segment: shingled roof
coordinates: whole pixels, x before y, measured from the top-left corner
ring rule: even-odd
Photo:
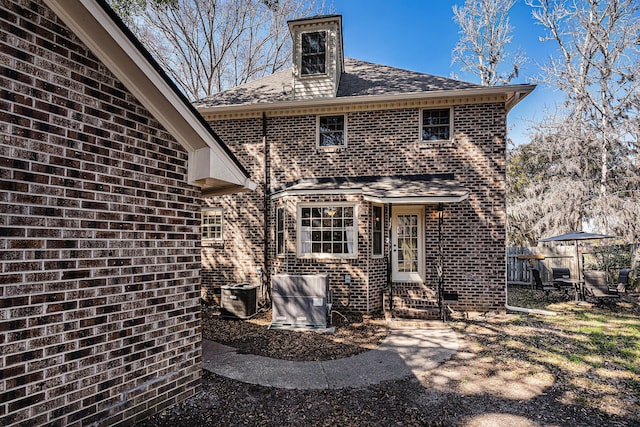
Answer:
[[[474,89],[483,87],[475,84],[402,69],[348,58],[344,58],[345,71],[341,77],[336,97],[343,98],[372,95],[397,95],[449,90]],[[198,101],[193,104],[197,107],[206,107],[238,105],[294,101],[292,90],[293,78],[292,68],[285,70],[263,78],[235,87]]]

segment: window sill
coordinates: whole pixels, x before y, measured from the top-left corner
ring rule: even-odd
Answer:
[[[346,145],[338,146],[323,146],[317,145],[317,151],[328,152],[341,152],[343,149],[346,150]]]
[[[302,80],[309,80],[320,79],[328,77],[329,74],[327,72],[323,73],[306,74],[302,74],[300,71],[299,78]]]
[[[297,254],[297,259],[310,260],[324,261],[341,260],[347,260],[356,259],[359,257],[355,254],[351,255],[345,255],[323,254]]]
[[[223,248],[225,244],[223,240],[201,240],[201,247],[214,248]]]
[[[419,148],[451,148],[455,147],[455,142],[452,140],[420,140],[418,146],[419,144]]]

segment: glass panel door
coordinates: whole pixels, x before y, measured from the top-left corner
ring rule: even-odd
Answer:
[[[393,227],[392,232],[393,236],[392,249],[392,278],[396,281],[423,281],[424,274],[423,225],[423,208],[393,207]]]

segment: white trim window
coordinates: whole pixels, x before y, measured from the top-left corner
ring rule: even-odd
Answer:
[[[202,239],[205,241],[222,241],[223,237],[223,208],[204,208],[201,213],[201,223]]]
[[[318,116],[317,121],[318,138],[317,143],[319,147],[340,147],[346,145],[346,121],[344,115],[335,115],[331,116]]]
[[[352,258],[357,256],[357,236],[356,207],[352,204],[300,204],[298,208],[298,237],[298,256],[313,258]]]
[[[317,32],[301,33],[301,75],[317,75],[326,73],[326,31],[321,31]]]
[[[450,141],[453,133],[453,117],[451,108],[445,108],[443,109],[424,109],[421,113],[421,141],[425,142]]]
[[[280,256],[285,254],[285,209],[282,207],[277,207],[276,210],[276,231],[275,229],[276,237],[276,254]]]
[[[383,255],[384,238],[384,205],[374,204],[372,205],[371,230],[371,240],[372,256],[378,257]]]

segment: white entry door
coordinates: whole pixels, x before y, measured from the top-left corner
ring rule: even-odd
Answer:
[[[420,282],[424,281],[424,209],[423,207],[394,207],[392,209],[392,279],[395,281]]]

